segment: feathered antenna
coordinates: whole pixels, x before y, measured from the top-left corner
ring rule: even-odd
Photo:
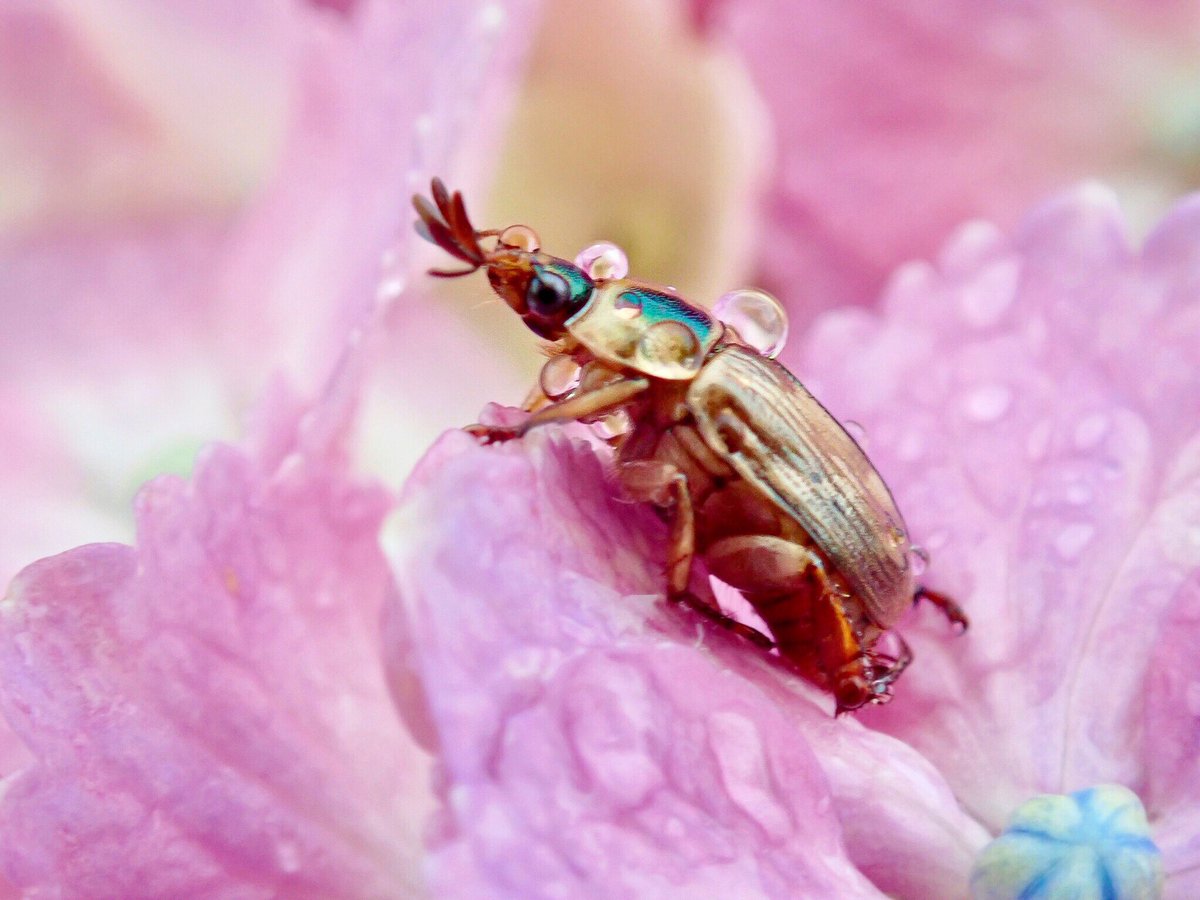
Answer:
[[[435,244],[456,258],[468,264],[469,268],[462,270],[448,270],[430,269],[429,275],[446,278],[468,275],[487,264],[488,255],[479,244],[479,238],[495,235],[495,231],[476,231],[470,222],[461,193],[456,191],[451,195],[440,178],[434,177],[431,182],[432,204],[421,194],[413,194],[413,205],[419,217],[415,225],[418,234],[426,240]]]

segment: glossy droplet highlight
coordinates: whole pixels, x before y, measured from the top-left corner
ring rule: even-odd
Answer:
[[[700,365],[700,345],[695,335],[687,326],[675,321],[663,321],[652,326],[643,334],[638,346],[639,353],[646,361],[667,366],[679,366],[686,370],[698,369]]]
[[[974,900],[1006,900],[1066,897],[1106,897],[1122,900],[1153,900],[1163,895],[1164,869],[1161,852],[1153,841],[1143,805],[1135,793],[1120,785],[1101,785],[1067,795],[1040,795],[1019,806],[1002,834],[984,848],[977,859],[969,883]]]
[[[594,280],[626,278],[628,272],[628,260],[624,251],[618,245],[605,241],[592,244],[582,250],[575,258],[575,264]]]
[[[909,563],[914,577],[919,578],[927,571],[930,560],[930,556],[927,550],[923,547],[919,545],[912,545],[908,552]]]
[[[503,246],[529,252],[537,252],[540,248],[540,240],[536,232],[529,226],[519,224],[506,227],[499,236],[498,243]]]
[[[735,331],[740,341],[768,358],[776,358],[785,346],[788,333],[787,313],[777,299],[768,293],[757,289],[739,289],[723,295],[712,308],[714,316]]]
[[[860,448],[865,450],[867,447],[868,438],[866,430],[862,424],[854,420],[846,420],[842,423],[845,430]]]
[[[632,428],[632,422],[628,414],[622,410],[618,410],[591,423],[590,427],[595,435],[603,440],[611,440],[627,433]]]
[[[581,367],[571,356],[559,355],[551,358],[543,365],[539,378],[539,384],[542,391],[549,399],[556,400],[565,396],[574,390],[579,385],[581,376]]]

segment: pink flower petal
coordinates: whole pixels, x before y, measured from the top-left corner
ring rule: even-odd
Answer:
[[[960,222],[979,215],[1008,227],[1038,198],[1082,178],[1099,176],[1127,188],[1127,198],[1158,214],[1168,198],[1193,186],[1194,136],[1182,122],[1191,121],[1194,99],[1186,89],[1196,72],[1196,12],[1190,4],[1129,3],[1118,11],[1085,3],[999,5],[957,0],[887,10],[832,0],[696,0],[697,17],[712,40],[735,42],[771,112],[776,132],[777,170],[767,204],[760,259],[766,285],[805,318],[836,303],[870,303],[895,265],[928,253]]]
[[[772,664],[766,656],[663,604],[664,529],[645,510],[619,502],[594,449],[560,434],[536,432],[517,443],[486,449],[460,433],[444,437],[415,472],[385,538],[404,603],[393,615],[388,662],[408,717],[441,760],[443,811],[431,849],[431,884],[448,895],[576,893],[598,883],[615,893],[794,896],[876,896],[851,863],[860,864],[883,890],[913,897],[963,890],[974,853],[987,837],[962,814],[939,775],[907,746],[832,717],[807,687]],[[843,850],[840,817],[851,845]]]
[[[390,584],[375,537],[388,498],[338,476],[326,460],[293,453],[273,470],[232,449],[215,447],[206,454],[191,485],[171,476],[156,480],[139,495],[139,546],[91,545],[37,563],[13,582],[0,619],[0,674],[6,686],[4,711],[39,761],[8,780],[0,813],[0,847],[6,873],[27,890],[167,896],[381,895],[417,881],[413,855],[420,818],[421,757],[395,717],[375,655],[379,606]]]
[[[1010,242],[984,226],[971,226],[946,248],[936,268],[915,264],[897,274],[886,298],[883,319],[843,313],[823,319],[804,347],[800,371],[834,412],[865,424],[872,456],[892,485],[916,538],[934,553],[929,582],[958,596],[973,619],[971,632],[957,640],[934,612],[920,612],[905,627],[918,656],[891,705],[862,719],[908,741],[938,766],[967,808],[996,830],[1019,803],[1035,792],[1061,793],[1109,781],[1146,788],[1150,736],[1141,726],[1149,666],[1158,650],[1172,600],[1195,579],[1200,559],[1187,536],[1200,520],[1200,482],[1194,462],[1200,367],[1179,357],[1195,308],[1164,275],[1187,265],[1164,248],[1183,245],[1168,222],[1147,249],[1148,268],[1129,247],[1112,197],[1093,186],[1048,203],[1029,217]],[[1179,406],[1160,409],[1152,385],[1166,384]],[[1155,361],[1160,349],[1179,364],[1166,376]],[[1191,218],[1181,213],[1171,220],[1191,229]]]

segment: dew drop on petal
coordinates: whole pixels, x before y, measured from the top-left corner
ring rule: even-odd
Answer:
[[[1011,403],[1012,395],[1010,389],[1003,385],[985,385],[974,390],[967,396],[965,406],[967,415],[972,419],[981,423],[992,422],[1000,418],[1008,409]]]
[[[1085,505],[1091,501],[1093,496],[1091,488],[1082,483],[1074,483],[1068,487],[1065,494],[1067,502],[1073,505],[1080,506]]]
[[[1077,560],[1092,538],[1095,532],[1095,527],[1091,523],[1078,522],[1069,525],[1062,529],[1054,541],[1054,547],[1061,559],[1068,563]]]
[[[376,298],[379,303],[385,304],[395,300],[402,295],[406,287],[406,279],[401,275],[394,275],[383,278],[377,287]]]
[[[1076,448],[1082,451],[1090,450],[1096,447],[1109,430],[1109,421],[1104,415],[1098,413],[1087,416],[1077,424],[1074,433],[1074,439]]]
[[[713,313],[715,317],[734,330],[741,341],[767,358],[775,358],[784,348],[788,334],[788,323],[786,311],[773,295],[758,289],[740,289],[725,294],[714,304]]]
[[[628,272],[628,260],[624,251],[618,245],[605,241],[601,241],[592,244],[580,251],[574,263],[594,280],[626,278]]]
[[[868,437],[866,430],[862,424],[854,420],[845,420],[842,423],[844,429],[860,448],[867,450]]]
[[[556,400],[567,395],[579,385],[581,376],[581,367],[571,356],[559,355],[551,358],[543,365],[539,378],[539,384],[542,391],[549,399]]]

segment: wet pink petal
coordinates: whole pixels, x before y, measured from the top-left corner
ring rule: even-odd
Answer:
[[[647,511],[618,501],[593,448],[551,430],[502,447],[482,448],[461,433],[445,436],[416,470],[385,538],[404,603],[393,614],[387,662],[410,721],[441,760],[440,794],[445,804],[430,849],[431,884],[449,896],[577,892],[602,882],[610,892],[791,896],[878,896],[851,863],[861,865],[880,889],[922,896],[961,888],[984,833],[961,812],[937,772],[902,743],[832,718],[823,701],[740,642],[715,633],[662,601],[664,531]]]
[[[191,484],[169,475],[152,483],[138,497],[139,546],[91,545],[42,561],[17,578],[3,607],[0,659],[6,690],[4,711],[39,763],[9,778],[0,814],[4,869],[27,890],[172,896],[289,894],[375,896],[415,883],[413,856],[420,816],[414,804],[423,769],[419,754],[393,714],[375,654],[379,608],[390,583],[375,541],[388,498],[338,475],[328,459],[295,452],[273,464],[220,445],[207,451]]]
[[[968,226],[944,250],[936,266],[913,264],[894,277],[881,319],[849,312],[823,318],[800,351],[798,369],[835,412],[865,424],[871,454],[893,487],[915,536],[933,552],[929,583],[957,595],[972,617],[972,631],[953,641],[937,614],[922,610],[904,627],[918,658],[899,686],[895,704],[863,714],[862,720],[908,741],[938,767],[967,809],[997,831],[1019,803],[1038,792],[1064,793],[1106,782],[1121,783],[1141,793],[1162,847],[1194,831],[1199,785],[1180,768],[1184,747],[1194,747],[1197,712],[1188,704],[1196,669],[1180,665],[1200,561],[1193,535],[1200,526],[1200,470],[1197,460],[1200,367],[1184,351],[1198,309],[1178,283],[1191,269],[1192,202],[1168,218],[1139,254],[1131,248],[1113,198],[1097,187],[1085,187],[1040,207],[1008,240],[984,225]],[[1195,857],[1195,849],[1176,856],[1175,867]]]
[[[894,266],[931,252],[959,222],[981,216],[1009,228],[1033,202],[1080,179],[1098,176],[1123,188],[1125,199],[1157,216],[1169,198],[1195,186],[1194,95],[1183,86],[1193,81],[1197,67],[1196,9],[1193,4],[1126,3],[1120,10],[1083,3],[992,4],[960,0],[889,9],[825,0],[697,0],[693,6],[709,39],[736,44],[771,112],[778,157],[776,175],[766,203],[760,258],[765,285],[805,318],[836,303],[871,303]]]

